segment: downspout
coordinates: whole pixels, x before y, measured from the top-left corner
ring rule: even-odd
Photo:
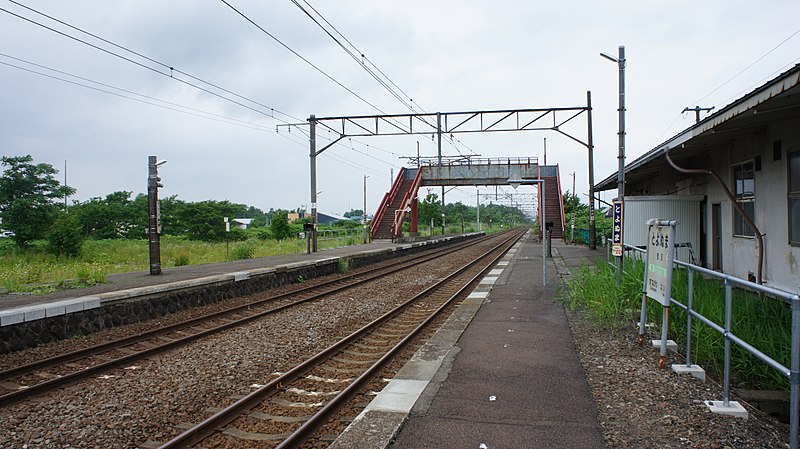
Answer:
[[[730,200],[733,206],[742,217],[747,224],[754,230],[755,236],[757,243],[758,256],[757,261],[757,284],[762,285],[763,249],[763,239],[761,233],[747,213],[743,209],[725,183],[714,171],[706,169],[687,169],[677,166],[671,158],[669,154],[669,148],[665,150],[665,156],[667,161],[676,171],[687,174],[711,175],[719,184]]]

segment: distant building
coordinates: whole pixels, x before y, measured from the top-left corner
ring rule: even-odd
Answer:
[[[239,229],[247,229],[250,225],[252,221],[252,219],[246,218],[235,218],[231,221],[233,222],[233,227]]]
[[[292,212],[291,212],[287,214],[287,219],[289,223],[293,223],[301,218],[300,214]]]
[[[339,221],[348,220],[348,218],[334,214],[319,212],[317,214],[317,223],[325,225],[330,225]]]

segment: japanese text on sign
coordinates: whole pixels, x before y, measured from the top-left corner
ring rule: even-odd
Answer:
[[[612,255],[620,258],[623,254],[623,202],[616,200],[613,204],[613,220],[612,243]]]
[[[673,265],[675,222],[669,222],[669,225],[652,224],[649,228],[647,246],[647,281],[646,292],[647,296],[657,301],[665,306],[669,305],[671,290],[672,264]]]

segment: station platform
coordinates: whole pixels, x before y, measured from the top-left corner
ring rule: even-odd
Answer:
[[[105,327],[109,320],[100,316],[98,310],[110,305],[142,299],[176,297],[187,292],[202,293],[204,303],[214,302],[223,297],[231,297],[241,294],[251,293],[290,282],[290,278],[309,278],[338,272],[338,265],[341,260],[361,260],[368,263],[414,252],[425,246],[445,244],[452,241],[478,235],[478,233],[455,236],[447,236],[410,243],[394,243],[389,240],[324,250],[313,253],[292,254],[208,264],[163,268],[161,275],[150,275],[149,271],[134,272],[109,275],[106,283],[77,289],[65,289],[42,295],[0,293],[0,333],[7,327],[51,318],[64,319],[75,323],[73,327],[94,328]],[[86,312],[93,317],[95,323],[78,323],[74,316]],[[132,322],[151,317],[135,312],[124,320]],[[161,307],[171,312],[177,307],[167,301]],[[145,303],[142,308],[149,309],[153,308]],[[0,345],[0,350],[9,350]],[[108,312],[112,315],[118,312]]]
[[[148,287],[230,273],[304,262],[311,263],[333,257],[339,257],[376,250],[385,250],[403,246],[389,241],[378,241],[369,243],[325,250],[310,254],[291,254],[225,262],[175,267],[162,267],[162,275],[150,275],[148,271],[133,272],[108,275],[106,283],[75,289],[66,289],[43,295],[13,294],[0,294],[0,310],[4,310],[58,301],[135,288]]]
[[[371,449],[473,448],[478,449],[513,448],[606,448],[594,401],[578,356],[563,307],[556,297],[563,278],[569,276],[570,270],[604,256],[603,251],[553,242],[553,258],[547,258],[546,287],[542,275],[542,246],[527,234],[493,269],[429,342],[423,346],[332,445],[332,449],[354,448]]]

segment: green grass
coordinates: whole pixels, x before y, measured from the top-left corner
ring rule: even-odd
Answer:
[[[8,292],[23,292],[37,294],[45,294],[61,288],[73,288],[105,282],[107,275],[138,271],[149,270],[149,249],[147,240],[88,240],[84,242],[80,256],[73,258],[59,258],[47,253],[44,242],[36,242],[28,248],[22,249],[15,247],[10,239],[1,239],[0,244],[0,272],[2,276],[0,286]],[[290,239],[280,241],[251,238],[243,242],[215,243],[192,241],[180,237],[162,236],[161,241],[161,260],[163,268],[192,265],[306,252],[306,240]],[[356,235],[330,240],[319,241],[318,249],[325,249],[362,243],[363,237],[358,231]]]
[[[615,269],[604,261],[599,262],[593,267],[583,267],[570,281],[563,297],[569,307],[582,309],[593,320],[610,329],[628,329],[639,320],[643,271],[643,263],[627,259],[621,285],[617,287]],[[791,318],[789,307],[782,300],[758,295],[735,288],[732,300],[732,333],[744,340],[785,366],[790,366]],[[732,382],[738,387],[760,389],[788,389],[788,380],[779,373],[732,343]],[[692,327],[692,359],[706,369],[721,376],[724,361],[723,336],[695,318]],[[695,274],[693,309],[719,325],[724,325],[724,287],[720,281]],[[677,342],[679,349],[684,352],[686,339],[686,311],[673,305],[668,330],[669,337]],[[686,305],[688,291],[688,275],[685,269],[675,269],[673,276],[672,297]],[[660,335],[662,309],[656,301],[648,300],[648,322],[657,324],[656,336]]]

